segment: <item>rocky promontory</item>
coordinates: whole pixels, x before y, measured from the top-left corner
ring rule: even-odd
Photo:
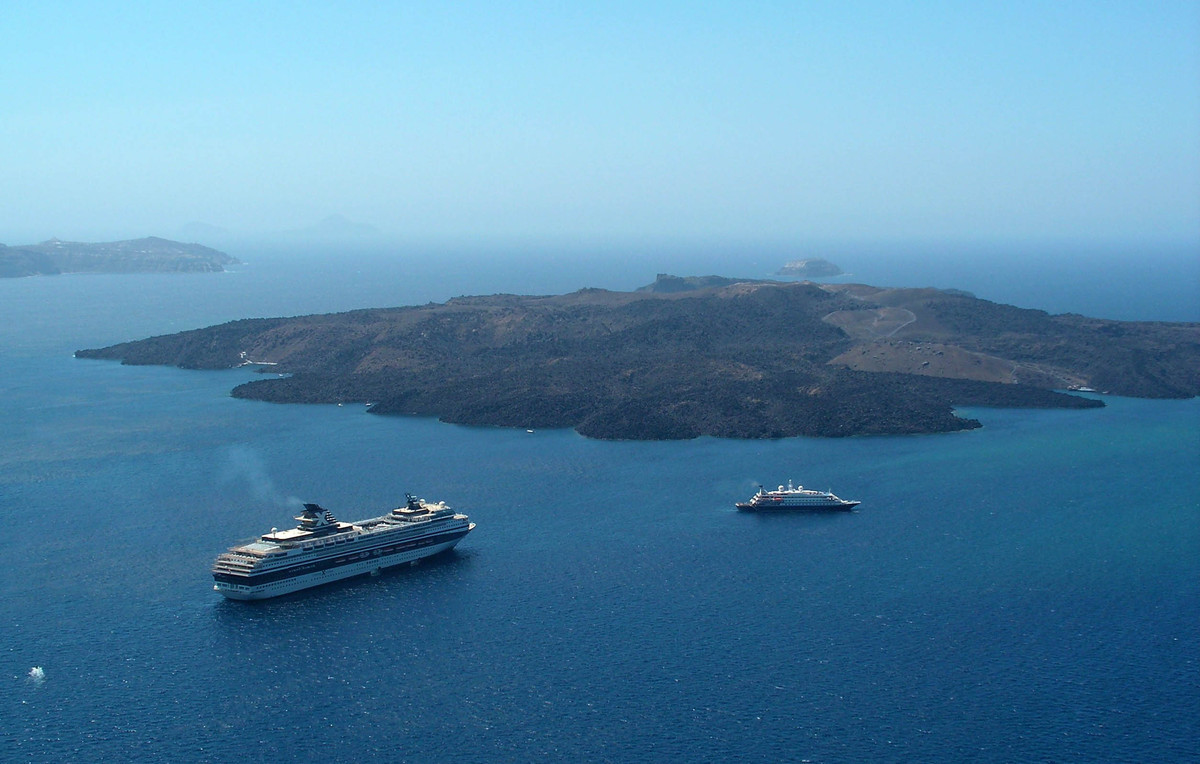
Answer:
[[[373,413],[433,416],[455,423],[530,428],[572,427],[586,436],[616,439],[668,439],[710,436],[748,438],[945,432],[980,426],[955,414],[953,405],[1084,408],[1102,406],[1102,401],[1060,392],[1069,387],[1086,387],[1126,396],[1188,397],[1200,394],[1200,325],[1111,321],[1018,308],[941,290],[730,281],[675,291],[612,292],[593,288],[558,296],[499,295],[457,298],[442,304],[287,318],[253,319],[76,353],[80,357],[211,370],[266,363],[273,376],[235,387],[235,397],[290,403],[370,402]]]
[[[155,237],[100,243],[71,242],[53,239],[37,244],[14,246],[0,245],[0,277],[15,277],[72,273],[153,273],[176,272],[221,272],[226,266],[237,264],[238,260],[225,253],[198,244],[183,243]]]

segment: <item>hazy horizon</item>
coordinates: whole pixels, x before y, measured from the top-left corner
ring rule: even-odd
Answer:
[[[0,114],[0,241],[17,245],[56,238],[94,242],[213,228],[239,240],[264,240],[317,228],[331,215],[375,229],[354,233],[391,242],[832,242],[895,241],[1200,243],[1200,6],[1190,3],[1066,3],[908,6],[890,3],[787,6],[610,4],[598,7],[422,3],[382,8],[364,2],[313,8],[270,3],[128,8],[115,4],[27,5],[6,9]]]

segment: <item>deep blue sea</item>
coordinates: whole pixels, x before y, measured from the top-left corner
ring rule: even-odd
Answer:
[[[600,442],[568,432],[490,429],[367,415],[360,406],[286,406],[234,400],[227,391],[253,373],[187,371],[73,359],[71,351],[237,319],[440,301],[460,294],[638,287],[662,272],[767,276],[780,259],[747,255],[598,257],[581,250],[568,259],[532,254],[245,253],[235,272],[207,275],[68,276],[0,281],[0,761],[341,762],[656,761],[1196,761],[1200,757],[1200,402],[1106,398],[1107,408],[1087,411],[968,410],[982,430],[934,436],[756,441]],[[295,499],[319,502],[346,520],[382,513],[407,492],[453,504],[479,525],[454,553],[412,567],[263,603],[228,602],[211,590],[210,562],[233,543],[291,523]],[[1054,259],[874,261],[865,253],[842,264],[864,283],[956,287],[1018,305],[1126,319],[1199,320],[1195,254],[1084,267],[1076,255]],[[757,486],[790,479],[863,501],[857,513],[760,517],[733,511]]]

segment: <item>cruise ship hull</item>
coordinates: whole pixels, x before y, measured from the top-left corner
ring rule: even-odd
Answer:
[[[813,512],[852,511],[860,502],[855,501],[844,501],[839,503],[787,504],[780,502],[769,502],[755,503],[751,502],[734,504],[737,510],[745,512],[759,512],[763,513],[778,512]]]
[[[292,569],[277,570],[254,576],[239,576],[216,573],[214,590],[231,599],[240,600],[262,600],[311,588],[360,575],[379,572],[384,569],[426,558],[454,548],[475,525],[471,524],[467,527],[429,539],[430,543],[412,548],[411,542],[403,544],[397,551],[381,550],[348,555],[359,559],[347,560],[341,564],[313,563]],[[305,567],[320,567],[310,572],[304,572]]]

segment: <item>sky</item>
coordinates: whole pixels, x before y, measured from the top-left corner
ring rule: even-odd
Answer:
[[[251,237],[307,228],[332,215],[373,226],[388,238],[415,241],[664,241],[765,242],[926,240],[1200,243],[1200,2],[608,2],[66,3],[9,1],[0,16],[0,242],[17,245],[46,239],[95,240],[174,235],[195,222]]]

